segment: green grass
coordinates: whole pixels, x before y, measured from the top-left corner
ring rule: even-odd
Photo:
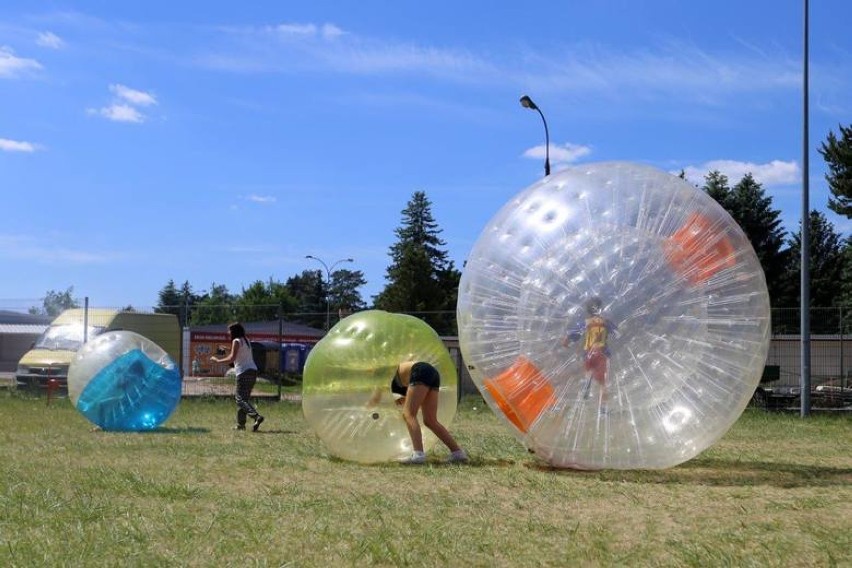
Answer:
[[[427,467],[365,466],[330,458],[307,427],[297,403],[260,403],[267,418],[262,433],[232,432],[234,404],[227,400],[184,400],[175,414],[158,432],[139,434],[98,432],[64,400],[29,399],[0,391],[0,566],[577,566],[848,566],[852,564],[852,418],[817,414],[804,421],[799,416],[748,411],[719,443],[691,461],[669,470],[582,472],[552,469],[529,455],[477,398],[465,399],[451,429],[474,458],[468,466],[450,466],[439,463],[446,450],[436,448]]]

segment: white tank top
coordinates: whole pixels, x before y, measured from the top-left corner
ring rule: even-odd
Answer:
[[[240,345],[234,364],[235,373],[239,375],[248,370],[257,370],[257,367],[254,361],[251,347],[248,341],[242,338],[238,339],[239,347]]]

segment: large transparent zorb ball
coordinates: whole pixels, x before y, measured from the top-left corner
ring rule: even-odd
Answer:
[[[302,388],[304,417],[332,455],[342,459],[364,463],[377,463],[407,457],[413,449],[397,398],[391,391],[391,381],[398,364],[405,361],[429,362],[440,372],[438,419],[447,427],[455,415],[457,403],[457,370],[442,340],[428,324],[413,316],[370,310],[356,313],[340,321],[311,351],[305,365]],[[427,451],[438,439],[424,426],[423,441]]]
[[[750,242],[734,220],[711,197],[682,179],[648,166],[616,162],[584,165],[561,171],[530,186],[503,207],[485,228],[469,256],[460,284],[458,310],[461,349],[472,377],[489,404],[529,449],[554,466],[589,469],[666,468],[690,459],[717,441],[739,417],[759,383],[769,344],[770,306],[764,275]]]
[[[176,408],[181,398],[181,378],[177,366],[163,349],[145,337],[130,331],[111,331],[98,336],[79,349],[71,362],[68,373],[68,390],[72,403],[88,420],[107,431],[142,431],[155,429],[165,422]]]

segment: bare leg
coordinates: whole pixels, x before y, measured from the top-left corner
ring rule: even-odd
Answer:
[[[424,401],[429,393],[429,388],[421,384],[409,386],[405,399],[405,403],[403,409],[403,416],[415,451],[423,452],[423,447],[422,434],[420,425],[417,419],[417,415]]]
[[[439,391],[430,389],[423,387],[428,389],[428,393],[425,398],[422,404],[422,408],[424,423],[453,453],[461,449],[449,431],[438,421],[437,414],[439,395]]]

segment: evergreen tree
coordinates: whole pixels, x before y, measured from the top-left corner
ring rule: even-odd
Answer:
[[[727,176],[715,170],[705,176],[704,191],[721,205],[739,225],[748,238],[757,255],[765,274],[769,294],[772,305],[778,307],[797,305],[792,299],[793,292],[785,278],[790,253],[785,247],[785,233],[780,216],[780,211],[772,209],[771,200],[749,172],[731,189]]]
[[[352,312],[365,309],[366,305],[358,289],[368,282],[364,279],[363,271],[355,271],[344,269],[334,271],[331,275],[331,283],[329,291],[329,295],[332,313],[334,314],[341,309]]]
[[[158,296],[159,300],[154,312],[159,313],[175,314],[178,317],[181,327],[186,326],[188,321],[188,314],[199,299],[198,295],[194,293],[189,282],[186,280],[179,290],[177,288],[173,279],[170,279],[164,287],[159,291]]]
[[[729,185],[728,177],[716,170],[708,173],[705,177],[705,182],[702,189],[719,204],[730,213],[732,208],[732,191]]]
[[[326,298],[327,287],[321,270],[305,270],[301,274],[290,277],[285,285],[289,293],[295,300],[294,314],[290,321],[304,324],[319,329],[324,329],[327,309]]]
[[[734,187],[731,192],[731,207],[729,211],[747,236],[761,264],[766,278],[770,299],[775,307],[798,305],[798,302],[790,304],[790,292],[784,281],[784,277],[789,261],[789,252],[785,247],[786,233],[783,228],[779,210],[771,209],[772,199],[766,195],[761,185],[755,181],[749,172]]]
[[[155,313],[172,313],[176,315],[179,313],[175,309],[180,307],[180,295],[173,279],[169,279],[167,283],[158,293],[158,303],[155,309]]]
[[[844,253],[839,235],[823,214],[814,210],[809,215],[810,259],[810,306],[823,308],[837,306],[842,294],[841,278],[844,270]],[[795,298],[799,298],[801,291],[801,223],[799,232],[791,237],[789,243],[791,259],[786,275],[786,280]],[[813,319],[815,326],[813,331],[818,331],[816,326],[822,322],[827,329],[837,329],[836,322],[830,322],[823,318]]]
[[[842,249],[843,261],[842,260],[843,267],[841,277],[841,294],[838,304],[847,307],[852,307],[852,237],[847,237],[843,243]]]
[[[422,318],[441,334],[455,334],[455,300],[460,274],[454,267],[443,248],[446,244],[439,238],[440,230],[431,213],[431,204],[424,191],[416,191],[403,212],[403,225],[395,230],[398,240],[390,249],[391,264],[386,271],[387,286],[374,299],[375,308],[388,311],[408,313]]]
[[[841,139],[838,139],[833,131],[829,133],[826,141],[818,148],[829,168],[826,178],[832,195],[829,199],[828,206],[833,212],[852,219],[852,125],[845,127],[839,125]]]

